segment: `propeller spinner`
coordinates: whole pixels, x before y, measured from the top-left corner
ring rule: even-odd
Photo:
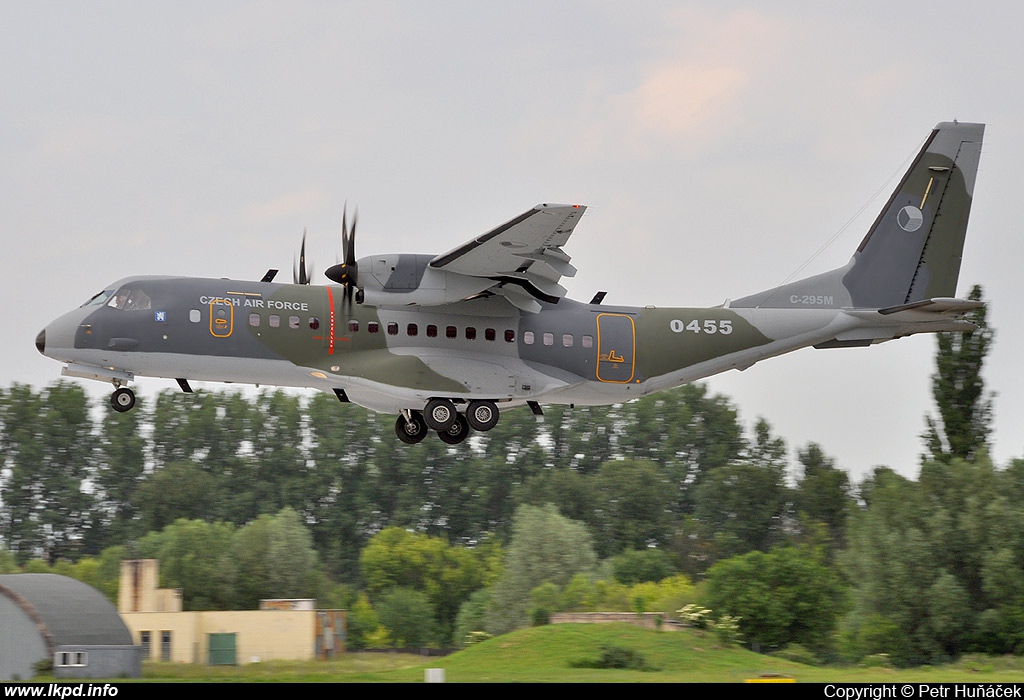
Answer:
[[[351,305],[353,296],[355,290],[357,302],[359,300],[358,289],[358,267],[355,255],[355,233],[358,215],[358,210],[354,216],[351,230],[347,224],[347,205],[343,211],[342,234],[342,246],[344,261],[332,266],[325,271],[325,276],[331,280],[345,287],[345,296],[347,303]]]

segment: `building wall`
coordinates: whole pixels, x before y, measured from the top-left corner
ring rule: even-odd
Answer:
[[[150,632],[150,651],[148,659],[161,660],[161,633],[168,630],[171,634],[170,661],[192,663],[208,663],[208,635],[212,633],[232,633],[236,635],[237,662],[241,664],[269,660],[313,660],[316,653],[316,611],[271,611],[211,611],[168,613],[122,613],[122,618],[131,631],[135,644],[142,644],[142,631]]]

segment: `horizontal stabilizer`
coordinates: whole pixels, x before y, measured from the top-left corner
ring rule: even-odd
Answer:
[[[879,314],[888,315],[904,311],[913,310],[934,313],[943,313],[952,312],[957,314],[983,307],[984,303],[980,301],[943,297],[927,299],[902,305],[879,309]]]

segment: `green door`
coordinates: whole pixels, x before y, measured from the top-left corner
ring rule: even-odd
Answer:
[[[209,665],[237,665],[236,654],[236,633],[209,633],[208,638],[209,660]]]

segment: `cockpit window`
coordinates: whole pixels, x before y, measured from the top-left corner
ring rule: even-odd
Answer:
[[[113,290],[104,290],[95,295],[82,305],[82,307],[89,306],[100,306],[107,302],[113,293]]]
[[[142,310],[151,309],[152,306],[150,297],[140,289],[135,288],[123,287],[117,291],[109,301],[107,305],[115,309],[132,310]]]

